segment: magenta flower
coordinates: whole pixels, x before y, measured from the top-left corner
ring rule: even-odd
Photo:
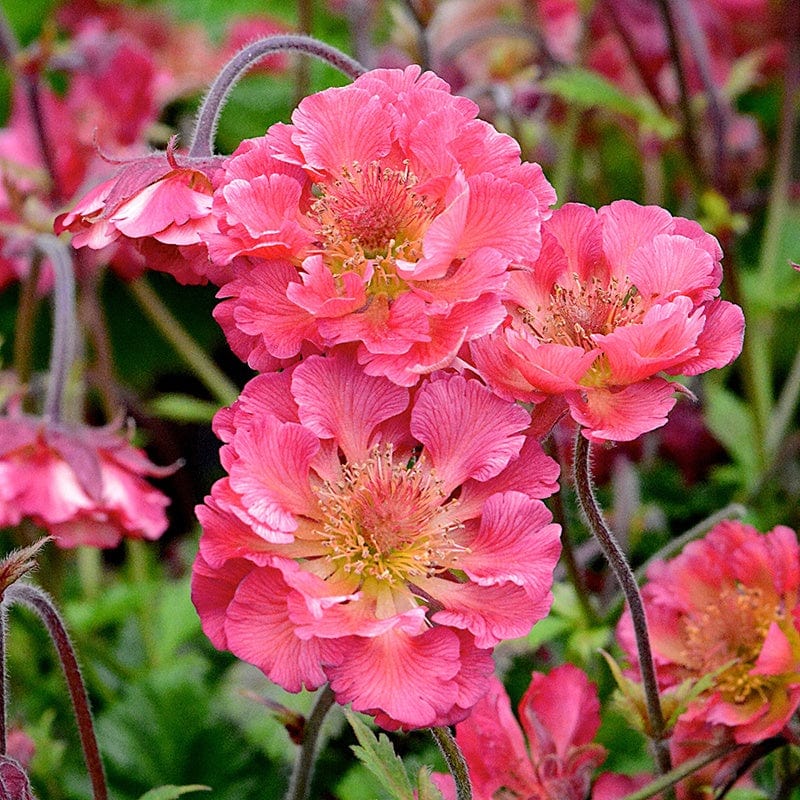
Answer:
[[[533,673],[530,685],[519,705],[519,723],[514,716],[508,696],[499,680],[493,678],[489,691],[477,704],[468,718],[456,726],[456,738],[467,762],[475,800],[493,800],[517,798],[536,800],[584,800],[588,796],[593,772],[606,757],[605,747],[591,742],[600,726],[599,701],[596,688],[581,670],[570,664],[563,664],[549,674]],[[448,800],[455,800],[455,788],[451,777],[438,775],[435,779]]]
[[[671,215],[663,209],[622,200],[598,210],[574,203],[565,205],[544,223],[542,253],[529,270],[518,270],[510,278],[506,294],[510,317],[503,329],[471,344],[472,357],[486,380],[501,396],[534,403],[550,396],[562,396],[587,439],[627,441],[664,424],[681,385],[662,376],[693,375],[729,364],[741,351],[744,323],[740,307],[719,299],[721,250],[715,238],[703,231],[697,223]]]
[[[157,539],[167,528],[165,509],[169,502],[163,494],[147,483],[143,476],[163,477],[174,471],[174,467],[157,467],[112,428],[68,428],[31,417],[14,416],[0,418],[0,527],[16,525],[24,518],[31,520],[52,535],[59,546],[66,548],[84,545],[106,548],[117,546],[123,537]]]
[[[492,667],[491,648],[502,639],[521,636],[548,612],[553,571],[560,551],[559,529],[539,499],[556,490],[557,466],[525,432],[530,417],[524,409],[495,397],[477,381],[438,373],[412,393],[382,377],[366,376],[350,349],[311,357],[288,371],[254,377],[235,405],[218,413],[214,427],[225,443],[220,456],[230,476],[218,482],[198,512],[204,531],[194,569],[192,596],[207,635],[213,643],[258,666],[269,678],[292,692],[329,682],[339,702],[374,715],[381,726],[411,728],[454,723],[464,717],[486,689]]]
[[[763,535],[750,526],[733,520],[717,525],[703,540],[691,543],[671,562],[655,562],[648,571],[649,582],[642,588],[649,624],[652,647],[660,684],[666,689],[687,680],[713,676],[712,686],[692,703],[681,719],[729,727],[737,742],[756,742],[780,733],[800,704],[800,605],[797,598],[800,585],[800,556],[796,533],[782,525]],[[627,612],[620,621],[617,636],[630,661],[637,666],[630,619]]]
[[[540,248],[540,225],[556,195],[537,164],[520,162],[518,143],[476,118],[477,106],[468,99],[451,95],[445,81],[412,65],[405,70],[374,70],[347,87],[330,89],[302,100],[289,125],[275,124],[263,138],[243,142],[215,179],[214,209],[221,233],[206,236],[211,258],[222,266],[232,265],[234,279],[220,293],[235,310],[223,316],[249,336],[260,336],[270,354],[283,359],[297,354],[305,340],[325,347],[358,341],[358,358],[370,375],[384,375],[400,385],[413,386],[421,375],[451,364],[462,345],[497,328],[504,316],[501,298],[511,263],[536,259]],[[284,299],[266,309],[258,299],[262,288]]]
[[[218,166],[214,159],[187,159],[185,164],[180,164],[171,142],[166,153],[135,159],[125,164],[114,177],[98,185],[82,198],[73,210],[58,217],[55,224],[56,233],[73,232],[72,246],[100,250],[119,240],[135,244],[145,257],[148,266],[171,274],[182,284],[205,283],[209,277],[213,280],[228,280],[229,270],[216,268],[208,259],[208,251],[200,236],[216,230],[216,223],[212,214],[212,185],[210,177]]]

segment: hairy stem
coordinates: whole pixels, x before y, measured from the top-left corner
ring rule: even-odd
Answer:
[[[605,521],[595,497],[590,474],[590,443],[579,431],[576,437],[574,456],[574,476],[578,501],[592,533],[597,540],[617,579],[628,602],[636,640],[640,672],[645,695],[649,724],[649,733],[654,744],[657,763],[661,775],[671,769],[670,757],[658,689],[655,669],[650,646],[644,606],[634,574],[625,556]]]
[[[69,690],[88,773],[91,781],[94,800],[107,800],[108,794],[102,762],[94,730],[92,717],[88,698],[72,644],[60,616],[46,593],[34,586],[22,583],[14,583],[6,589],[3,606],[19,603],[33,610],[40,618],[47,629],[56,648]]]
[[[309,36],[287,34],[268,36],[244,47],[225,65],[209,89],[199,111],[189,152],[189,157],[212,157],[214,150],[214,140],[220,115],[229,94],[238,81],[259,61],[267,55],[282,51],[295,51],[312,56],[329,64],[350,78],[355,79],[366,71],[362,65],[337,49]]]
[[[213,397],[222,405],[231,405],[237,398],[239,393],[237,388],[213,362],[199,345],[184,329],[143,277],[127,285],[140,307],[164,338],[194,371],[197,377],[205,386]]]
[[[294,767],[286,800],[304,800],[308,797],[319,738],[323,723],[328,712],[334,703],[335,697],[330,687],[326,685],[320,692],[311,713],[304,724],[302,743]]]
[[[456,794],[457,800],[472,800],[472,788],[465,759],[450,729],[442,726],[430,728],[431,733],[442,754],[456,785]]]

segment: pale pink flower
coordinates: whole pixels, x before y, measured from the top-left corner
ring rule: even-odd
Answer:
[[[660,684],[666,689],[687,680],[713,676],[711,687],[689,706],[682,719],[729,727],[736,742],[755,742],[780,733],[800,704],[800,606],[797,593],[800,586],[800,556],[796,533],[782,525],[763,535],[750,526],[737,521],[726,521],[716,526],[704,539],[690,544],[672,562],[656,562],[648,569],[648,582],[642,590],[649,626],[652,650]],[[635,669],[636,652],[630,618],[627,612],[620,621],[617,637]]]
[[[246,387],[235,405],[218,413],[214,428],[225,443],[220,456],[229,476],[218,482],[197,513],[204,529],[194,570],[192,596],[207,634],[213,643],[258,666],[269,678],[292,692],[329,682],[339,702],[374,715],[381,726],[411,728],[454,723],[464,717],[486,689],[492,666],[491,649],[498,641],[523,635],[549,610],[552,575],[560,549],[558,529],[540,498],[556,490],[557,466],[526,433],[528,411],[495,397],[477,381],[438,373],[412,393],[382,377],[366,376],[350,349],[338,349],[327,357],[312,356],[287,371],[257,376]]]
[[[135,243],[146,259],[148,266],[171,274],[180,282],[186,284],[204,283],[209,277],[213,280],[229,279],[229,270],[217,268],[208,259],[207,249],[200,236],[217,229],[212,212],[212,191],[211,176],[219,164],[216,159],[192,159],[180,164],[172,141],[165,153],[132,160],[121,167],[114,177],[100,184],[86,194],[70,212],[60,215],[55,222],[55,232],[69,231],[73,233],[72,246],[100,250],[120,240]]]
[[[530,685],[519,704],[519,723],[511,710],[510,701],[501,682],[493,678],[489,691],[477,704],[468,718],[456,726],[456,738],[467,763],[475,800],[496,800],[502,798],[530,798],[537,800],[584,800],[588,795],[593,772],[606,757],[606,748],[592,742],[600,725],[599,702],[596,688],[579,668],[567,663],[556,668],[548,675],[533,672]],[[454,786],[449,776],[437,776],[437,782],[448,800],[455,800]]]
[[[67,548],[83,545],[99,547],[115,547],[123,536],[156,540],[167,528],[165,509],[169,500],[145,480],[145,476],[162,477],[174,471],[174,467],[157,467],[113,428],[71,428],[24,416],[0,417],[0,527],[16,525],[27,518],[48,531],[59,546]]]
[[[263,138],[243,142],[215,178],[214,210],[221,233],[206,236],[212,260],[225,267],[240,255],[251,258],[246,269],[234,268],[234,281],[222,289],[226,304],[244,308],[248,336],[260,334],[268,352],[283,359],[299,352],[302,339],[329,347],[342,343],[359,342],[358,358],[370,375],[384,375],[400,385],[412,386],[424,374],[452,363],[463,343],[494,330],[505,316],[500,298],[512,262],[535,259],[540,250],[540,223],[556,196],[537,164],[521,163],[518,143],[476,118],[477,106],[468,99],[451,95],[445,81],[412,65],[405,70],[372,70],[344,88],[334,88],[305,98],[293,114],[291,125],[275,124]],[[256,321],[263,309],[248,296],[265,284],[286,297],[266,318]],[[238,325],[239,312],[226,315]]]
[[[664,424],[681,386],[663,376],[693,375],[729,364],[741,351],[744,321],[740,307],[719,299],[721,249],[714,237],[704,232],[697,223],[671,215],[663,209],[622,200],[597,210],[578,204],[566,204],[544,223],[542,253],[530,269],[514,271],[506,292],[509,319],[499,331],[471,344],[472,357],[485,379],[501,396],[534,403],[548,396],[562,396],[587,439],[627,441]]]

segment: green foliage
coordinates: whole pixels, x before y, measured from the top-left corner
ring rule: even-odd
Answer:
[[[185,794],[200,791],[210,791],[210,787],[199,785],[176,786],[166,785],[151,790],[140,797],[139,800],[175,800]]]

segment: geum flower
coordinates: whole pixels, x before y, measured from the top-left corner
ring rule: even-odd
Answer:
[[[681,385],[662,376],[693,375],[729,364],[741,351],[744,321],[740,307],[719,299],[721,249],[714,237],[704,232],[697,223],[671,215],[663,209],[622,200],[597,210],[578,204],[566,204],[542,225],[542,253],[529,269],[515,270],[505,291],[509,316],[501,330],[470,344],[472,357],[483,377],[501,396],[536,403],[549,396],[563,396],[571,415],[588,439],[627,441],[664,424]]]
[[[165,509],[169,502],[167,497],[148,483],[144,476],[163,477],[174,472],[176,466],[158,467],[150,462],[141,450],[133,446],[112,426],[103,428],[71,427],[32,417],[14,415],[0,418],[0,527],[18,525],[22,519],[29,519],[53,536],[57,545],[67,548],[83,545],[105,548],[117,546],[123,537],[157,539],[167,528]]]
[[[519,723],[513,714],[509,698],[501,682],[494,677],[488,692],[476,705],[468,718],[456,726],[456,738],[467,764],[475,800],[587,800],[593,772],[606,758],[606,749],[592,741],[600,726],[598,690],[580,669],[571,664],[563,664],[548,674],[532,673],[530,686],[519,703]],[[437,774],[435,780],[448,800],[455,800],[455,786],[451,777]]]
[[[56,233],[71,231],[73,247],[100,250],[120,240],[134,244],[144,257],[149,267],[172,274],[182,284],[204,283],[209,279],[220,282],[230,278],[229,269],[220,269],[209,261],[206,247],[200,236],[217,229],[212,212],[212,188],[211,177],[219,166],[219,159],[185,159],[176,153],[174,138],[164,153],[154,154],[124,162],[114,177],[102,182],[84,196],[71,211],[60,215],[55,222]]]
[[[679,556],[669,562],[657,561],[647,571],[648,582],[642,590],[649,625],[652,649],[660,685],[666,689],[686,681],[712,676],[711,686],[691,703],[680,719],[728,727],[737,743],[756,742],[781,733],[800,704],[800,606],[797,599],[800,582],[800,555],[795,531],[780,525],[765,535],[738,521],[726,521],[716,526],[704,539],[689,544]],[[618,626],[618,639],[636,670],[635,648],[630,618],[626,611]]]
[[[198,512],[203,529],[191,593],[210,641],[259,667],[268,677],[291,692],[330,683],[338,701],[375,716],[378,724],[391,729],[450,724],[463,718],[485,690],[492,667],[491,648],[502,639],[520,636],[548,612],[553,571],[560,551],[559,529],[540,499],[556,490],[557,466],[525,432],[530,417],[524,409],[497,398],[478,382],[455,375],[436,374],[413,394],[382,377],[366,376],[351,351],[311,357],[285,372],[260,375],[247,384],[237,404],[218,413],[214,427],[225,443],[220,456],[230,476],[218,482]]]
[[[219,291],[226,307],[218,318],[229,337],[238,332],[262,338],[267,352],[280,359],[293,358],[307,341],[321,348],[358,341],[358,358],[370,375],[384,375],[400,385],[413,386],[421,375],[452,364],[462,344],[494,330],[504,317],[501,295],[511,262],[536,259],[540,246],[540,225],[556,195],[537,164],[521,163],[518,143],[476,118],[477,106],[467,98],[452,96],[445,81],[412,65],[404,70],[378,70],[362,75],[351,86],[330,89],[304,99],[292,115],[292,125],[275,124],[264,137],[243,142],[215,178],[214,207],[220,233],[206,236],[212,261],[233,269],[234,279]]]

